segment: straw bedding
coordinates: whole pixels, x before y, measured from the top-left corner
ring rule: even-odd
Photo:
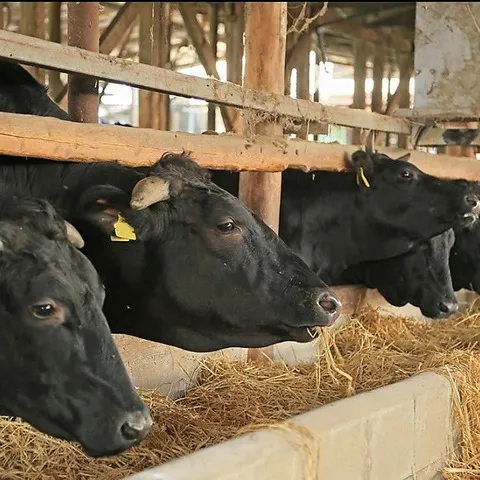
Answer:
[[[205,362],[199,382],[185,397],[174,401],[152,391],[140,392],[150,406],[156,423],[147,440],[140,445],[117,457],[105,459],[89,459],[74,445],[42,435],[24,423],[0,418],[0,479],[17,480],[97,479],[111,480],[120,478],[236,436],[258,426],[280,421],[338,399],[395,382],[422,371],[437,370],[446,375],[453,371],[455,375],[450,378],[455,387],[455,413],[461,436],[459,456],[451,461],[444,473],[448,480],[468,480],[480,477],[480,353],[477,348],[480,337],[480,310],[468,312],[443,322],[426,323],[410,319],[391,316],[380,316],[375,310],[365,310],[333,336],[322,335],[328,345],[327,354],[320,354],[316,364],[288,367],[282,363],[248,364],[223,359]]]

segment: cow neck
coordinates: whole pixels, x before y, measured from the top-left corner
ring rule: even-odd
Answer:
[[[375,229],[365,212],[361,188],[365,188],[357,185],[355,173],[317,172],[314,177],[304,177],[309,180],[302,185],[296,184],[293,191],[288,192],[282,200],[282,223],[294,221],[297,227],[295,233],[280,230],[287,244],[291,246],[324,281],[342,271],[348,266],[364,260],[368,246],[370,246]]]

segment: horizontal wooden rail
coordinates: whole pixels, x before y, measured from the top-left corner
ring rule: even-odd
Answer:
[[[0,112],[0,153],[26,157],[85,162],[108,161],[118,161],[127,166],[148,166],[155,162],[165,152],[192,151],[195,159],[202,166],[214,169],[265,171],[281,171],[288,168],[305,170],[324,170],[339,171],[348,169],[347,156],[360,147],[349,145],[327,144],[284,138],[273,138],[258,136],[247,138],[227,134],[221,135],[204,135],[107,125],[77,123],[50,118]],[[414,151],[411,158],[412,162],[428,173],[447,178],[463,178],[480,181],[480,162],[469,158],[436,155]],[[381,151],[395,158],[405,153],[405,150],[381,148]]]
[[[363,110],[344,107],[332,107],[305,100],[299,100],[289,97],[252,89],[245,89],[240,86],[210,78],[206,79],[179,73],[174,71],[91,52],[0,29],[0,58],[15,60],[22,63],[39,66],[69,73],[78,73],[92,76],[115,83],[124,83],[135,87],[184,97],[199,98],[211,102],[258,111],[275,116],[283,116],[306,123],[325,123],[405,134],[411,134],[410,121],[403,118],[396,118]]]

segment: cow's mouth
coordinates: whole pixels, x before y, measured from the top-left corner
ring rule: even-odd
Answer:
[[[311,326],[309,327],[299,327],[291,328],[290,333],[292,340],[301,343],[307,343],[312,341],[318,338],[320,334],[320,328],[323,327],[315,326]]]
[[[462,226],[466,227],[470,227],[474,225],[478,220],[479,218],[478,214],[475,213],[471,211],[464,214],[461,218],[460,222]]]

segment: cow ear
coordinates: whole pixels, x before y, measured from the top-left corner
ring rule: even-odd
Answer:
[[[354,168],[357,173],[362,171],[368,175],[372,174],[374,170],[374,163],[372,158],[369,153],[359,150],[353,153],[351,157],[352,164]]]
[[[78,210],[77,214],[80,219],[94,225],[98,228],[106,235],[111,236],[115,235],[115,227],[117,222],[121,221],[123,226],[129,226],[124,217],[129,210],[130,195],[119,188],[109,185],[96,185],[86,190],[80,198],[78,205]]]

